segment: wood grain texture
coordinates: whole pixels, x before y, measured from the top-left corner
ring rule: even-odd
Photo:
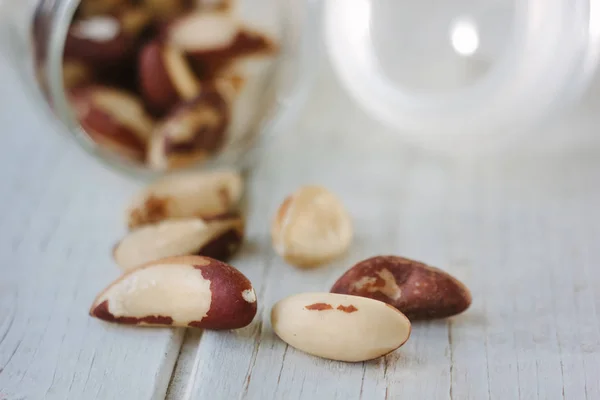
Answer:
[[[599,327],[600,281],[598,240],[600,233],[600,214],[594,204],[600,204],[600,148],[553,155],[533,149],[530,154],[465,160],[438,157],[399,145],[386,129],[377,126],[337,92],[335,79],[326,75],[319,84],[320,94],[307,109],[298,128],[272,141],[251,178],[250,241],[260,252],[241,256],[233,263],[250,275],[259,292],[259,317],[247,331],[227,335],[207,333],[194,339],[185,360],[181,358],[174,377],[186,377],[185,397],[181,395],[180,384],[172,385],[170,399],[240,398],[245,399],[391,399],[412,398],[435,399],[592,399],[600,396],[600,336]],[[273,334],[269,321],[270,307],[279,299],[297,292],[327,290],[340,274],[357,261],[375,254],[402,254],[441,267],[464,281],[473,291],[474,304],[465,314],[446,320],[414,323],[411,339],[403,348],[380,360],[353,364],[333,362],[306,355],[286,345]],[[322,183],[341,196],[355,219],[356,240],[348,255],[324,268],[311,271],[296,270],[271,252],[268,231],[271,217],[284,196],[303,183]]]
[[[162,329],[124,328],[89,319],[87,310],[97,292],[119,274],[110,257],[110,246],[124,233],[122,207],[137,185],[103,168],[61,136],[25,102],[25,94],[10,86],[15,76],[0,64],[3,86],[0,105],[19,104],[19,112],[0,112],[0,181],[3,186],[0,214],[0,399],[143,399],[298,399],[600,399],[600,210],[600,148],[589,147],[553,155],[534,148],[517,155],[466,160],[439,157],[403,145],[399,135],[374,123],[344,95],[327,67],[297,127],[271,140],[250,177],[248,241],[233,263],[252,280],[259,296],[259,315],[249,327],[233,332],[187,331]],[[357,261],[376,254],[399,254],[441,267],[464,281],[473,291],[474,304],[465,314],[448,320],[415,323],[408,344],[384,358],[366,363],[344,364],[309,356],[286,345],[273,334],[269,320],[270,307],[280,298],[304,291],[327,290],[340,274]],[[356,239],[347,255],[323,268],[304,272],[287,265],[271,251],[269,232],[270,219],[283,197],[305,182],[325,184],[342,198],[354,218]],[[576,124],[562,123],[563,135],[569,135],[569,126],[596,128],[598,117],[588,116]]]
[[[2,104],[19,104],[18,112],[0,112],[0,125],[4,133],[0,136],[0,181],[3,187],[0,214],[0,400],[67,399],[163,399],[182,339],[182,331],[165,329],[151,330],[120,327],[103,323],[88,316],[88,310],[96,294],[118,276],[119,271],[110,258],[110,252],[115,240],[125,232],[122,209],[126,199],[136,188],[135,184],[105,169],[58,133],[48,121],[38,116],[27,102],[14,77],[7,68],[0,66],[3,86]]]

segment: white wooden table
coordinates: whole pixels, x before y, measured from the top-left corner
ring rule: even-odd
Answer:
[[[438,157],[415,150],[391,145],[382,128],[347,99],[325,66],[317,90],[295,129],[273,140],[248,182],[249,216],[248,240],[241,254],[232,262],[252,280],[259,295],[259,313],[250,327],[234,332],[202,332],[195,330],[132,328],[110,325],[88,317],[88,309],[96,293],[120,273],[109,256],[112,245],[125,231],[122,208],[138,184],[99,165],[37,115],[15,82],[15,75],[0,63],[0,311],[0,400],[74,399],[78,400],[213,399],[500,399],[600,399],[600,146],[556,155],[533,151],[509,157],[464,161]],[[324,361],[288,347],[274,336],[267,318],[272,304],[286,295],[303,291],[326,290],[343,271],[361,258],[384,253],[399,254],[440,266],[460,278],[472,289],[474,301],[468,312],[453,319],[414,324],[412,337],[403,348],[377,361],[353,364]],[[286,194],[302,183],[323,183],[341,196],[355,219],[356,239],[351,253],[331,266],[308,272],[289,267],[272,253],[268,232],[271,215]],[[582,109],[577,116],[553,128],[567,137],[571,131],[594,131],[600,119]]]

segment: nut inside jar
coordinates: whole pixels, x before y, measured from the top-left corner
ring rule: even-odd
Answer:
[[[279,45],[276,32],[252,18],[246,19],[244,9],[229,1],[183,0],[177,1],[141,0],[82,0],[69,27],[63,58],[63,80],[68,99],[81,128],[98,147],[128,161],[159,171],[178,169],[205,163],[249,142],[260,117],[268,112],[268,87],[278,55]]]

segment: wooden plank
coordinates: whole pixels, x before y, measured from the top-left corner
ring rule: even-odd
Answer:
[[[256,319],[250,326],[233,332],[189,331],[176,367],[167,398],[175,400],[183,399],[212,398],[217,395],[226,398],[235,398],[244,392],[244,388],[252,373],[252,366],[256,358],[256,352],[263,328],[262,319]],[[264,234],[264,210],[268,202],[254,202],[258,198],[263,199],[266,194],[256,195],[267,188],[259,182],[249,188],[248,197],[250,211],[247,217],[247,225],[246,240],[240,253],[230,262],[237,267],[251,280],[259,298],[263,292],[262,282],[270,267],[269,260],[264,258],[268,253],[267,239]],[[227,379],[213,379],[210,385],[206,383],[211,376],[216,377],[227,376]],[[259,316],[264,306],[259,299]]]
[[[394,398],[393,389],[407,384],[398,385],[404,371],[410,373],[409,369],[395,366],[421,356],[415,353],[415,345],[427,348],[427,336],[440,336],[437,331],[424,329],[402,352],[374,362],[351,364],[332,362],[309,356],[289,347],[275,337],[270,327],[269,315],[272,304],[287,295],[303,291],[328,290],[337,277],[351,264],[374,253],[393,252],[397,241],[395,233],[400,209],[394,201],[404,195],[385,179],[373,179],[379,170],[394,171],[408,171],[409,164],[390,150],[374,160],[353,144],[347,149],[343,142],[335,142],[343,162],[328,163],[326,145],[311,146],[311,141],[328,140],[323,131],[309,132],[302,130],[303,136],[290,135],[276,144],[264,156],[251,184],[253,203],[260,208],[254,211],[250,224],[262,247],[262,254],[255,262],[271,265],[265,282],[263,277],[254,283],[260,286],[260,330],[255,330],[254,339],[252,354],[236,352],[237,363],[222,363],[223,355],[218,359],[206,358],[209,353],[225,355],[231,350],[231,337],[220,334],[212,335],[209,343],[205,342],[207,332],[201,338],[196,362],[176,370],[176,376],[195,370],[194,364],[204,365],[203,371],[197,370],[193,381],[204,382],[191,392],[190,398],[208,398],[215,393],[224,393],[224,397],[267,398],[369,398]],[[308,271],[298,270],[282,262],[269,248],[268,226],[275,210],[283,198],[301,183],[323,183],[341,196],[355,217],[357,238],[351,252],[344,258],[325,268]],[[441,369],[446,371],[446,386],[427,385],[421,381],[414,387],[429,389],[432,394],[448,392],[450,366],[445,353],[447,345],[446,325],[442,322],[442,345],[429,348],[429,361],[445,360],[445,365],[436,364],[430,375],[435,375]],[[248,259],[240,257],[238,266],[244,271],[248,270]],[[392,370],[396,375],[386,375],[386,370]],[[303,152],[297,151],[302,141]],[[385,198],[389,202],[382,203],[380,198]]]
[[[584,264],[572,255],[591,244],[582,234],[586,230],[572,222],[584,218],[589,226],[597,225],[589,212],[591,205],[590,199],[598,190],[592,183],[600,179],[597,164],[575,158],[560,161],[544,158],[472,166],[470,175],[458,180],[462,187],[451,199],[463,216],[460,226],[466,227],[466,234],[454,236],[464,247],[469,246],[477,277],[471,287],[482,290],[480,300],[485,302],[484,318],[486,353],[463,349],[463,363],[455,357],[454,369],[467,367],[467,371],[477,371],[476,362],[487,353],[489,398],[592,398],[598,395],[597,378],[589,376],[597,370],[598,348],[597,319],[593,308],[595,294],[588,291],[586,301],[576,301],[579,296],[572,286],[584,292],[587,286],[573,283],[573,279],[585,276],[581,271]],[[453,393],[460,398],[482,398],[474,394],[469,382],[453,381]],[[454,322],[453,327],[468,328]]]
[[[236,332],[188,331],[168,393],[168,399],[238,398],[253,399],[393,399],[397,398],[500,399],[600,399],[600,273],[598,269],[600,230],[600,161],[593,151],[555,157],[532,156],[472,161],[452,161],[408,149],[398,151],[393,133],[376,125],[339,93],[331,76],[326,74],[300,126],[272,141],[252,177],[250,189],[249,241],[235,263],[253,281],[259,294],[259,316],[250,327]],[[3,184],[0,229],[0,399],[162,399],[183,337],[181,330],[121,328],[92,320],[85,314],[95,294],[119,273],[110,260],[110,247],[123,232],[121,209],[136,185],[100,167],[67,141],[59,139],[44,121],[32,117],[24,124],[23,115],[32,116],[34,110],[25,106],[17,113],[0,113],[0,125],[7,134],[0,136],[0,180]],[[380,253],[397,253],[438,265],[465,281],[473,291],[474,303],[469,312],[447,321],[415,323],[412,338],[399,352],[369,363],[345,364],[314,358],[287,346],[272,333],[268,316],[273,302],[299,291],[327,290],[336,278],[355,261]],[[303,183],[323,183],[341,196],[355,217],[356,241],[348,255],[323,269],[303,272],[285,264],[270,251],[269,225],[271,216],[284,196]],[[6,87],[15,103],[24,104],[23,93]]]
[[[531,398],[564,399],[597,398],[600,394],[598,387],[598,307],[600,295],[592,289],[600,283],[600,271],[594,266],[600,255],[597,246],[600,214],[593,208],[600,198],[600,160],[579,155],[558,159],[545,156],[483,159],[471,161],[445,159],[412,151],[400,152],[388,143],[364,140],[364,135],[373,125],[347,102],[328,111],[331,117],[317,117],[319,110],[331,101],[326,95],[317,98],[297,130],[271,144],[252,180],[254,203],[259,205],[250,226],[264,253],[251,262],[267,265],[267,274],[259,277],[262,329],[254,329],[252,338],[255,347],[236,345],[238,364],[203,361],[204,369],[195,373],[197,385],[187,398],[207,398],[216,392],[247,399],[362,398],[366,399],[405,398],[494,399]],[[415,323],[411,339],[400,351],[371,363],[348,364],[326,361],[303,354],[279,341],[269,328],[269,309],[276,300],[295,292],[327,289],[345,268],[368,255],[395,252],[442,267],[464,281],[473,290],[474,304],[466,314],[444,321]],[[323,183],[342,197],[355,218],[357,236],[351,253],[329,267],[312,271],[300,271],[285,264],[268,249],[268,229],[271,217],[281,199],[301,183]],[[213,354],[227,354],[231,349],[230,336],[212,335],[210,342],[198,341],[197,359]],[[246,269],[246,259],[241,257],[238,264]],[[329,93],[325,82],[321,93]]]
[[[48,122],[36,115],[8,70],[0,69],[3,74],[4,94],[10,93],[12,103],[21,105],[18,113],[0,112],[0,125],[6,134],[0,135],[0,180],[3,184],[0,218],[0,267],[2,274],[0,285],[0,399],[163,399],[182,339],[182,331],[165,329],[134,329],[105,324],[88,316],[87,312],[94,296],[120,274],[111,259],[111,247],[124,232],[123,209],[126,200],[137,187],[132,181],[108,171],[72,143],[59,136]]]

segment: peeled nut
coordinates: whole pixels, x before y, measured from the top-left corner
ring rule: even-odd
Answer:
[[[228,49],[234,43],[240,27],[239,23],[231,13],[221,12],[194,12],[177,19],[168,28],[167,35],[167,39],[170,44],[179,49],[189,53],[210,55]]]
[[[232,171],[215,171],[217,172],[188,173],[169,176],[152,183],[134,197],[127,211],[128,224],[130,229],[144,225],[158,222],[168,219],[198,217],[209,220],[229,213],[239,204],[243,189],[243,182],[240,175]]]
[[[234,88],[230,82],[219,82],[214,85],[208,84],[203,85],[199,95],[195,98],[178,106],[162,120],[153,133],[148,152],[148,162],[150,167],[157,170],[162,170],[182,168],[206,160],[220,149],[225,141],[230,115],[230,100],[234,95]]]
[[[112,66],[123,62],[131,55],[134,43],[130,35],[125,32],[120,20],[116,16],[105,15],[92,17],[75,21],[70,26],[65,45],[64,55],[68,58],[77,59],[92,65],[96,65],[103,68]]]
[[[361,297],[326,293],[305,293],[288,297],[276,303],[271,312],[271,320],[274,331],[282,340],[297,349],[316,356],[339,361],[358,362],[377,358],[385,355],[402,346],[409,338],[411,331],[411,323],[401,312],[385,303]]]
[[[210,258],[198,256],[184,256],[163,259],[145,265],[124,274],[104,290],[95,300],[90,310],[90,315],[105,321],[131,325],[191,327],[217,330],[241,328],[251,323],[257,311],[257,299],[250,281],[240,272],[232,266]]]
[[[306,186],[299,189],[285,200],[279,209],[273,221],[271,229],[272,242],[276,252],[291,264],[301,267],[312,267],[331,260],[345,252],[350,245],[353,235],[353,231],[351,219],[340,200],[325,188],[318,186]]]
[[[70,100],[78,120],[88,135],[100,145],[125,157],[141,161],[145,158],[146,144],[153,129],[154,121],[145,113],[142,103],[134,96],[122,90],[99,86],[90,86],[74,89],[70,95]]]
[[[115,246],[113,254],[116,262],[124,270],[129,270],[149,262],[172,256],[191,255],[200,255],[210,257],[222,261],[227,261],[238,249],[243,239],[244,224],[241,218],[231,217],[206,222],[198,218],[170,220],[164,221],[157,224],[143,226],[130,233]]]
[[[191,100],[200,94],[200,84],[188,64],[182,52],[171,46],[163,44],[158,41],[152,41],[144,46],[139,54],[138,69],[140,87],[144,98],[149,107],[156,113],[163,113],[169,110],[178,102],[182,100]]]
[[[385,302],[397,308],[412,320],[443,318],[458,314],[466,310],[472,302],[470,291],[458,280],[441,270],[413,260],[395,256],[378,256],[360,262],[349,270],[333,285],[331,292],[347,294],[371,298]]]

